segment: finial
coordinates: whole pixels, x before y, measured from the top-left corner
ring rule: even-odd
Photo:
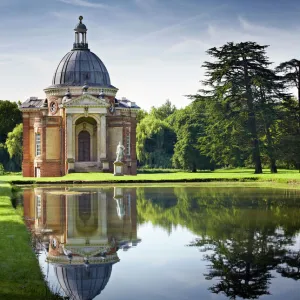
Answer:
[[[84,16],[79,16],[79,20],[81,24],[82,23],[83,17]]]

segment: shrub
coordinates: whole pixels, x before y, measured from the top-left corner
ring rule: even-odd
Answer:
[[[5,172],[3,164],[0,163],[0,175],[4,175],[4,171]]]

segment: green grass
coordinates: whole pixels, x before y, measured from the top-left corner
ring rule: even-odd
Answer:
[[[22,217],[20,213],[12,207],[10,198],[11,194],[11,188],[9,184],[0,184],[0,299],[58,299],[57,297],[51,294],[45,283],[36,257],[30,245],[30,235],[25,226]]]
[[[74,173],[61,177],[52,177],[34,178],[22,177],[22,175],[6,175],[0,176],[0,181],[17,184],[26,183],[30,184],[35,183],[78,183],[82,182],[99,183],[112,183],[116,182],[129,183],[141,183],[145,182],[149,183],[154,182],[197,182],[220,181],[249,181],[272,182],[287,183],[300,184],[300,173],[296,170],[285,170],[283,169],[279,170],[277,174],[271,174],[269,170],[265,169],[263,174],[255,174],[253,169],[224,169],[211,172],[199,172],[195,173],[185,172],[170,172],[166,173],[162,171],[161,173],[143,173],[136,176],[113,176],[113,174],[107,173]]]

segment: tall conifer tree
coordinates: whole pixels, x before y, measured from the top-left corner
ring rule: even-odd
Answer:
[[[269,68],[270,63],[266,54],[265,50],[267,46],[261,46],[254,42],[248,42],[236,43],[230,42],[219,48],[211,48],[206,52],[215,60],[211,62],[208,61],[204,63],[203,67],[206,68],[206,75],[207,79],[202,82],[209,88],[200,92],[218,99],[222,102],[226,102],[229,108],[235,107],[237,110],[245,112],[247,117],[247,128],[249,133],[250,141],[249,139],[251,149],[253,162],[255,167],[255,173],[262,173],[261,157],[257,125],[257,107],[258,99],[255,98],[254,92],[259,79],[270,74]]]

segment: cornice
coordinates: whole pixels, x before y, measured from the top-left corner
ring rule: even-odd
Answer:
[[[72,96],[80,96],[82,93],[82,87],[76,86],[75,87],[71,86],[68,86],[64,87],[48,87],[44,89],[44,92],[49,96],[56,96],[63,97],[68,89],[68,87]],[[88,90],[89,94],[99,95],[102,91],[103,89],[104,94],[108,96],[115,96],[118,90],[117,88],[97,87],[89,87]]]

